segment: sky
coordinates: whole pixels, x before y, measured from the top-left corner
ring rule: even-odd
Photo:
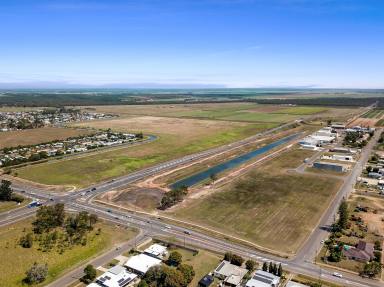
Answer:
[[[380,0],[155,0],[67,0],[0,0],[0,87],[68,87],[83,86],[112,87],[215,87],[243,88],[260,87],[361,88],[384,88],[384,1]]]

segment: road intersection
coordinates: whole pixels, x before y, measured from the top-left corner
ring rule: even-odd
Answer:
[[[67,209],[78,211],[86,211],[93,213],[106,220],[125,226],[135,227],[142,231],[139,236],[152,236],[171,237],[186,244],[222,253],[231,251],[247,258],[252,258],[258,261],[271,261],[282,264],[286,270],[338,283],[344,286],[382,286],[382,282],[375,280],[365,279],[355,274],[344,272],[342,279],[332,276],[333,271],[329,268],[321,268],[313,262],[317,252],[321,247],[321,241],[329,235],[325,227],[329,227],[333,222],[339,205],[342,199],[347,197],[352,190],[357,178],[368,159],[381,131],[377,131],[374,137],[363,150],[359,160],[351,172],[345,179],[342,186],[329,207],[320,220],[318,225],[313,231],[306,242],[295,256],[291,258],[282,258],[238,243],[228,241],[215,236],[206,234],[159,218],[135,212],[115,209],[92,202],[93,198],[97,195],[142,179],[209,156],[245,145],[276,130],[271,130],[266,133],[261,133],[250,138],[228,145],[187,156],[150,167],[113,180],[70,193],[59,194],[48,194],[44,191],[31,187],[14,184],[14,190],[27,196],[44,201],[48,204],[64,203]],[[37,211],[33,208],[21,208],[0,214],[0,226],[6,225],[31,216]],[[49,286],[61,286],[65,277],[71,275],[65,275],[58,281],[53,283]],[[90,194],[86,200],[79,200],[85,194]]]

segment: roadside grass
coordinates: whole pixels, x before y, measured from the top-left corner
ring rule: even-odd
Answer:
[[[67,250],[61,255],[55,249],[49,252],[43,252],[38,250],[39,244],[35,241],[32,248],[22,248],[18,243],[21,236],[31,230],[31,225],[32,219],[27,220],[21,221],[5,227],[0,227],[0,257],[7,259],[0,262],[1,278],[0,286],[5,286],[9,287],[18,286],[23,286],[21,281],[25,276],[26,270],[35,262],[41,264],[48,263],[48,275],[46,280],[41,284],[36,286],[46,285],[54,280],[59,276],[85,262],[91,258],[109,249],[116,244],[130,239],[137,234],[135,230],[119,228],[115,226],[108,225],[102,222],[98,223],[94,230],[101,227],[101,235],[95,235],[95,231],[88,235],[88,242],[86,246],[77,245]]]
[[[182,256],[182,263],[187,264],[193,266],[195,272],[195,276],[193,280],[188,286],[197,286],[200,279],[216,268],[220,262],[222,258],[218,255],[204,250],[199,250],[197,254],[189,250],[182,248],[173,248],[169,250],[170,252],[175,251],[179,251]]]
[[[37,144],[50,141],[57,140],[61,140],[65,139],[69,137],[73,137],[92,133],[92,131],[83,129],[67,128],[45,127],[43,128],[29,129],[25,130],[4,132],[0,132],[0,149],[7,147],[12,147]]]
[[[0,201],[0,213],[12,210],[13,209],[20,208],[26,206],[32,200],[25,198],[23,202],[19,205],[16,202],[12,201]]]
[[[322,280],[317,279],[307,276],[299,274],[300,275],[296,275],[293,277],[293,281],[311,286],[313,286],[310,284],[319,283],[320,283],[322,287],[342,287],[342,285],[337,284],[329,282]]]
[[[304,159],[310,156],[313,152],[295,149],[281,155],[276,158],[265,163],[246,174],[237,180],[224,186],[218,191],[204,197],[193,199],[168,213],[179,219],[190,221],[255,243],[264,247],[288,254],[294,254],[315,226],[324,211],[339,188],[341,181],[336,179],[295,173],[287,170],[294,168],[301,164]]]
[[[111,179],[160,162],[225,144],[253,135],[261,131],[278,126],[275,124],[241,124],[243,125],[232,127],[219,129],[215,128],[211,130],[207,129],[204,131],[198,130],[202,133],[196,133],[192,130],[187,130],[183,131],[185,136],[176,134],[158,133],[159,139],[151,143],[138,146],[134,146],[111,151],[106,150],[99,153],[80,157],[48,162],[12,170],[13,174],[17,173],[17,176],[26,179],[40,183],[52,185],[73,185],[79,187],[87,186],[100,181]]]

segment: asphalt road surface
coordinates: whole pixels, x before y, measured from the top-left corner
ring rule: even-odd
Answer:
[[[275,256],[244,246],[179,226],[165,222],[160,219],[137,213],[117,210],[94,204],[91,200],[83,202],[77,201],[85,191],[94,195],[116,188],[181,165],[193,161],[241,146],[251,142],[268,133],[262,133],[248,139],[228,145],[170,161],[121,177],[115,180],[103,183],[69,194],[57,195],[26,186],[14,185],[14,189],[28,196],[41,200],[45,204],[64,203],[68,209],[76,211],[85,210],[96,214],[101,218],[127,226],[135,227],[143,231],[144,236],[159,236],[172,237],[191,245],[202,248],[223,253],[227,251],[231,251],[247,258],[252,258],[258,261],[271,261],[282,264],[286,270],[338,283],[343,286],[384,286],[380,281],[362,278],[354,274],[337,271],[343,274],[343,278],[332,277],[333,269],[321,268],[313,263],[315,255],[321,247],[321,240],[329,235],[323,228],[331,225],[333,221],[341,200],[351,192],[354,184],[368,158],[371,151],[378,138],[381,130],[378,130],[375,136],[364,149],[358,162],[347,177],[332,203],[322,217],[318,225],[295,257],[288,259]],[[0,214],[0,227],[31,216],[37,209],[25,207]],[[49,286],[60,286],[64,282],[69,282],[81,273],[81,269],[76,269],[60,278]],[[110,250],[110,257],[114,253]],[[97,189],[92,191],[93,187]]]

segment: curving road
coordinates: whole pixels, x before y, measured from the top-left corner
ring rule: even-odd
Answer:
[[[332,276],[333,271],[329,269],[321,269],[313,263],[315,255],[321,246],[320,241],[329,235],[323,228],[330,225],[333,221],[341,200],[351,192],[354,184],[368,158],[371,151],[379,136],[381,129],[364,149],[359,160],[343,184],[332,203],[322,217],[318,225],[295,257],[290,259],[280,258],[236,243],[232,243],[209,235],[172,224],[164,222],[160,219],[141,214],[113,209],[92,203],[91,198],[98,194],[133,182],[199,159],[236,148],[249,143],[262,136],[277,131],[274,129],[235,143],[159,164],[110,181],[68,194],[58,195],[51,195],[37,189],[18,185],[14,185],[14,189],[28,196],[40,199],[48,204],[52,204],[60,202],[65,203],[67,208],[76,211],[85,210],[96,214],[101,218],[127,226],[135,227],[145,231],[146,236],[171,236],[181,241],[198,247],[223,253],[227,251],[231,251],[247,258],[253,258],[259,261],[272,261],[283,264],[285,269],[293,272],[307,275],[341,284],[343,286],[383,286],[380,281],[365,279],[353,274],[338,272],[343,274],[343,279]],[[0,226],[6,225],[30,216],[34,213],[36,209],[22,208],[0,214]],[[69,280],[70,275],[65,275],[57,281],[49,286],[62,286],[62,280]],[[84,191],[89,191],[90,196],[85,202],[78,201]],[[93,192],[89,190],[96,188]]]

